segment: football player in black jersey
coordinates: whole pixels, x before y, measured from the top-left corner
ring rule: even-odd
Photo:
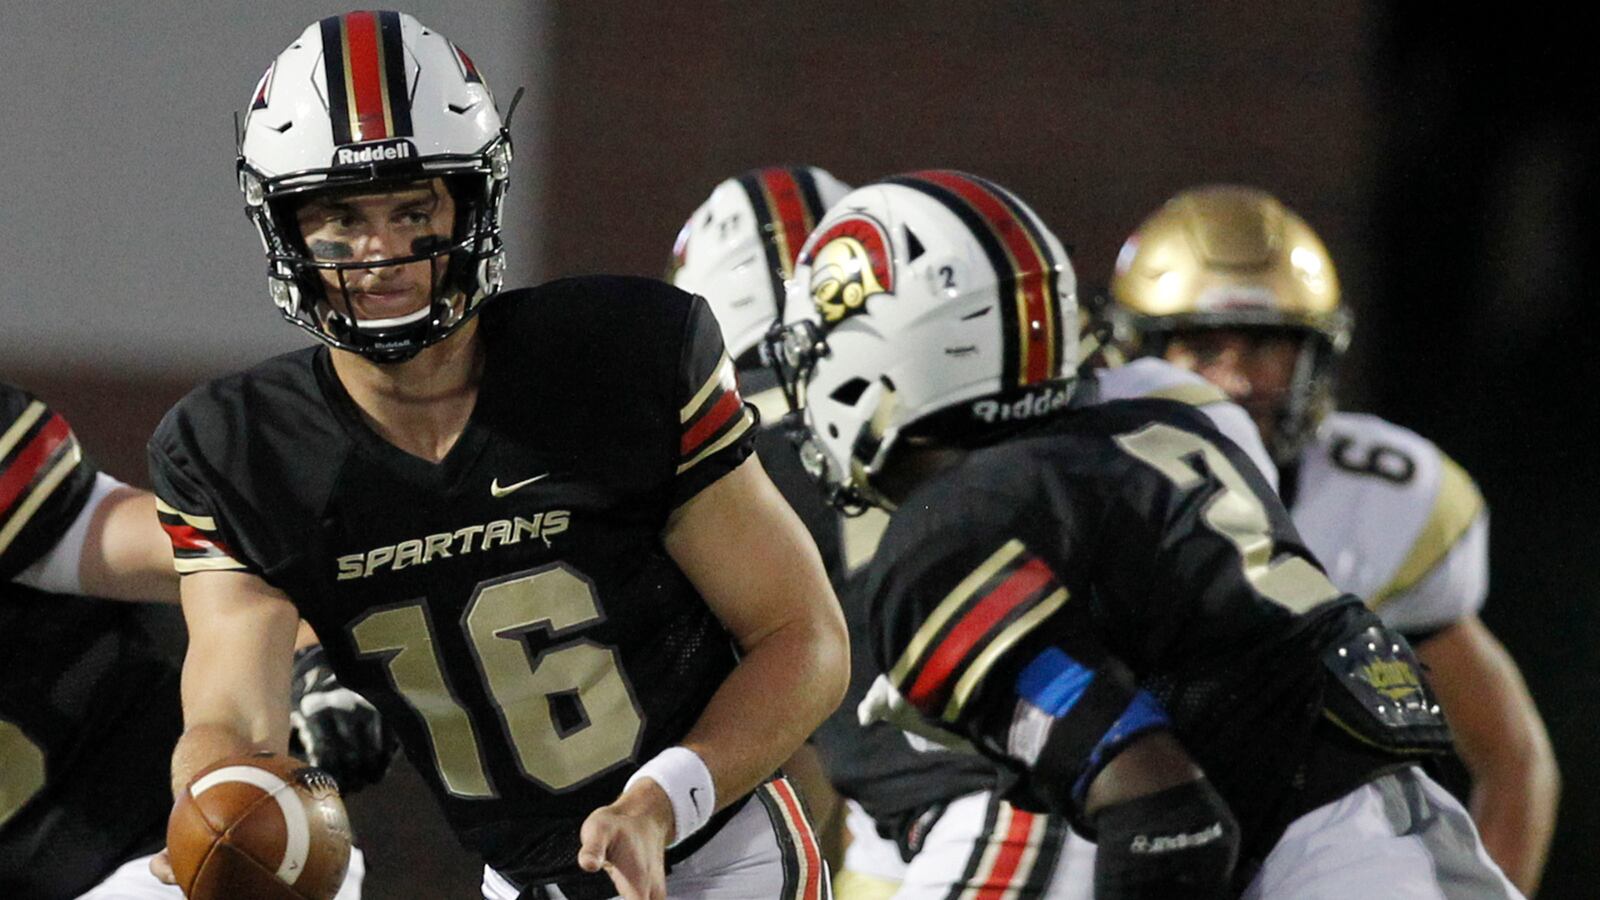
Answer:
[[[0,621],[11,641],[0,671],[0,896],[38,898],[180,897],[176,888],[160,885],[149,875],[148,856],[160,848],[171,803],[166,768],[182,725],[178,693],[178,668],[162,639],[159,613],[144,605],[106,600],[178,601],[178,583],[169,542],[156,524],[155,497],[94,470],[64,417],[20,389],[0,383]],[[388,756],[362,740],[371,721],[336,683],[300,693],[311,713],[299,718],[307,747],[360,769],[382,768]],[[362,857],[355,853],[340,899],[360,897]]]
[[[826,873],[792,788],[771,774],[840,699],[847,670],[844,628],[813,543],[749,453],[754,417],[741,401],[716,323],[702,301],[661,282],[626,278],[579,278],[497,295],[503,259],[498,223],[511,160],[509,139],[479,69],[458,47],[403,13],[358,11],[311,25],[263,76],[245,122],[239,170],[248,208],[268,248],[272,295],[283,314],[327,345],[285,355],[196,390],[168,414],[151,442],[151,469],[177,559],[192,647],[184,671],[186,729],[173,759],[175,785],[212,760],[255,747],[282,750],[286,731],[276,716],[296,611],[313,625],[339,678],[373,702],[393,727],[463,842],[486,860],[485,897],[822,897]]]
[[[825,761],[825,774],[808,754],[798,754],[783,767],[801,789],[821,832],[825,852],[846,862],[833,881],[837,897],[946,897],[966,889],[1017,890],[1020,896],[1059,895],[1069,888],[1067,859],[1076,855],[1074,881],[1092,870],[1092,847],[1067,839],[1066,823],[1057,817],[1033,816],[1000,801],[994,790],[1000,778],[993,764],[978,756],[908,743],[904,732],[884,722],[863,727],[856,721],[855,706],[867,693],[873,678],[864,603],[845,607],[855,662],[845,704],[826,720],[809,742]],[[760,341],[779,317],[785,280],[791,279],[801,246],[826,209],[849,191],[821,169],[790,166],[751,170],[721,182],[685,222],[675,242],[670,272],[674,284],[703,296],[716,314],[746,398],[761,411],[764,427],[756,446],[765,468],[811,530],[825,559],[849,556],[852,569],[868,557],[886,519],[882,514],[852,517],[842,542],[837,516],[801,466],[782,424],[787,408],[771,370],[759,364]],[[1195,404],[1227,436],[1251,452],[1264,475],[1276,476],[1249,416],[1194,374],[1150,359],[1113,370],[1086,372],[1100,400],[1156,395]],[[849,799],[848,856],[843,852],[843,812],[827,778]],[[828,566],[837,587],[844,583],[843,558]],[[1025,844],[1037,848],[1022,865],[1018,854]]]
[[[1101,897],[1263,897],[1436,896],[1447,883],[1452,897],[1519,897],[1484,852],[1465,810],[1417,766],[1449,745],[1448,731],[1409,647],[1356,600],[1335,590],[1298,537],[1257,464],[1188,406],[1161,398],[1098,403],[1077,388],[1074,280],[1060,244],[1031,210],[1003,188],[961,172],[933,171],[888,179],[853,192],[820,223],[803,251],[771,355],[808,432],[801,454],[842,509],[886,505],[897,510],[860,587],[871,608],[872,657],[882,673],[862,711],[934,737],[963,741],[1003,765],[1014,779],[1008,795],[1022,809],[1058,812],[1098,843],[1094,890]]]
[[[169,548],[153,523],[153,498],[94,471],[65,419],[22,390],[0,383],[0,617],[9,645],[0,660],[0,895],[73,898],[101,882],[125,861],[159,849],[171,803],[165,780],[166,760],[180,730],[176,666],[161,653],[137,604],[108,603],[77,595],[127,599],[176,599]]]

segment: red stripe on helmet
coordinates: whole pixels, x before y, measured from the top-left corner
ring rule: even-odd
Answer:
[[[815,223],[810,214],[799,184],[791,171],[785,168],[770,168],[760,171],[760,179],[769,207],[776,237],[782,250],[780,257],[784,278],[792,277],[798,254]]]
[[[469,82],[478,83],[483,83],[483,80],[477,68],[469,56],[459,47],[452,45],[452,47],[463,67],[465,79]]]
[[[376,15],[368,11],[348,13],[344,18],[345,59],[349,77],[347,82],[353,118],[352,125],[353,141],[367,141],[389,137],[390,133],[384,78]]]
[[[1027,227],[1004,201],[976,182],[956,172],[944,171],[923,171],[912,176],[940,186],[957,195],[977,212],[1005,248],[1013,266],[1020,298],[1021,375],[1024,384],[1034,384],[1054,377],[1051,367],[1051,349],[1054,327],[1053,299],[1050,289],[1051,262],[1035,243]]]

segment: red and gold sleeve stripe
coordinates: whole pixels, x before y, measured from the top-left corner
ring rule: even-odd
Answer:
[[[934,609],[915,633],[888,676],[893,684],[910,703],[926,715],[949,722],[958,721],[969,699],[1005,652],[1057,611],[1068,600],[1068,593],[1042,559],[1028,552],[1020,540],[1011,539],[961,580]]]
[[[954,171],[927,170],[887,180],[923,192],[946,206],[970,229],[995,271],[998,283],[1004,352],[1001,384],[1007,388],[1036,384],[1064,376],[1060,329],[1074,323],[1062,324],[1057,295],[1059,276],[1058,267],[1062,265],[1036,223],[1020,201],[1003,188],[978,177]]]
[[[959,883],[947,896],[956,900],[1010,900],[1014,898],[1044,896],[1053,876],[1067,837],[1064,819],[1022,811],[996,798],[990,799],[981,838],[975,842]]]
[[[795,791],[786,778],[779,777],[757,788],[757,797],[766,811],[780,847],[785,883],[779,896],[784,900],[820,900],[831,895],[818,842]]]
[[[323,19],[320,23],[328,101],[335,145],[413,135],[399,14],[391,11],[359,11]]]
[[[731,359],[724,353],[710,376],[680,410],[680,437],[678,474],[682,474],[705,459],[737,441],[754,423],[755,419],[740,396]]]
[[[50,411],[40,401],[32,401],[0,436],[0,554],[4,553],[38,512],[82,462],[81,448],[64,418]]]
[[[194,572],[248,570],[247,566],[238,560],[219,534],[215,520],[211,517],[183,513],[158,497],[156,503],[160,524],[169,537],[173,549],[175,570],[181,574],[189,574]]]

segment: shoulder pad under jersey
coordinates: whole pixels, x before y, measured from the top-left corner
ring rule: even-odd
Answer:
[[[1302,454],[1293,518],[1299,531],[1341,589],[1361,596],[1393,626],[1405,630],[1435,628],[1477,610],[1487,590],[1486,511],[1480,491],[1465,471],[1431,442],[1411,431],[1372,415],[1338,412],[1331,414]]]
[[[1208,417],[1217,429],[1247,453],[1275,492],[1278,487],[1278,473],[1254,423],[1243,409],[1231,401],[1221,389],[1192,372],[1160,359],[1145,357],[1114,368],[1095,370],[1100,402],[1133,399],[1167,399],[1193,406]]]

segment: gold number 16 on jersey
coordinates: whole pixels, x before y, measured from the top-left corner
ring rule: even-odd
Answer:
[[[524,775],[555,793],[573,788],[633,757],[643,728],[640,708],[620,666],[616,649],[581,637],[557,644],[530,658],[523,635],[543,629],[555,639],[604,618],[592,582],[563,563],[479,583],[466,607],[461,624],[479,673]],[[421,718],[429,735],[440,777],[450,794],[473,799],[497,796],[484,769],[476,726],[445,678],[424,604],[421,600],[366,614],[350,629],[362,657],[383,657],[392,683]],[[585,718],[578,726],[564,730],[551,713],[552,696],[574,696]]]

